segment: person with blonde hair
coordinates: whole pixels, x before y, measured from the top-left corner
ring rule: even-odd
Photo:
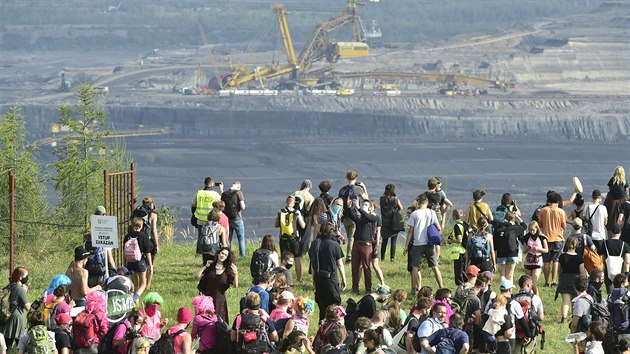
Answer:
[[[524,263],[525,273],[532,278],[533,287],[533,291],[535,294],[539,294],[537,283],[542,271],[543,263],[542,255],[548,252],[549,250],[546,236],[542,233],[538,224],[536,221],[531,221],[528,226],[528,233],[524,236],[523,251],[525,258]]]
[[[559,261],[561,269],[558,286],[556,290],[556,299],[558,294],[561,294],[562,298],[562,303],[561,312],[562,316],[561,323],[564,323],[567,319],[570,304],[572,299],[579,294],[573,286],[573,280],[577,275],[586,273],[583,262],[582,256],[577,253],[578,240],[575,238],[569,238],[567,241],[568,250],[560,256]]]
[[[628,183],[626,177],[624,168],[621,166],[617,166],[614,171],[607,185],[609,189],[605,199],[604,204],[607,210],[609,219],[612,221],[608,223],[607,228],[609,229],[614,223],[618,222],[620,212],[620,208],[625,199],[628,194]]]

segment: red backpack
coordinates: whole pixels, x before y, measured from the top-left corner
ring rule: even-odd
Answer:
[[[88,348],[93,345],[98,343],[98,327],[96,315],[89,313],[85,311],[81,311],[77,316],[73,323],[72,329],[77,347],[82,348]]]

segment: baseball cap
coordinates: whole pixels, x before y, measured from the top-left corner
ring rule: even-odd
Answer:
[[[72,323],[72,318],[66,313],[59,313],[54,318],[57,325],[63,325]]]
[[[493,277],[494,277],[494,273],[490,271],[485,271],[480,274],[487,276],[490,281],[492,281]]]
[[[478,276],[480,270],[477,266],[473,265],[469,265],[466,270],[466,274],[475,275],[473,276]]]
[[[620,234],[621,232],[621,226],[618,224],[616,223],[611,226],[610,230],[612,234]]]
[[[577,217],[573,219],[571,223],[574,227],[575,228],[581,228],[583,226],[583,222],[581,218]]]
[[[74,255],[75,261],[83,260],[84,259],[88,258],[90,254],[83,245],[76,247],[74,250]]]
[[[596,189],[594,190],[593,190],[592,194],[592,198],[594,198],[601,197],[602,195],[600,190]]]
[[[280,293],[280,298],[283,299],[291,300],[295,300],[295,298],[292,292],[285,290]]]
[[[97,206],[94,212],[94,215],[105,215],[106,211],[105,207],[101,205]]]
[[[507,279],[503,279],[500,283],[500,289],[503,290],[508,290],[514,288],[515,288],[515,286],[511,280]]]

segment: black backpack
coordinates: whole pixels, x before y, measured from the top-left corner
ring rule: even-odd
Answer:
[[[592,219],[600,206],[599,203],[594,210],[589,214],[588,206],[587,205],[584,209],[586,220],[583,224],[583,228],[582,230],[583,234],[585,234],[589,236],[592,236],[593,230],[593,226]]]
[[[149,240],[153,240],[152,236],[151,225],[150,223],[152,211],[148,206],[140,205],[135,209],[133,213],[134,217],[138,217],[143,219],[143,226],[140,231],[148,236]]]
[[[271,270],[273,266],[273,262],[270,256],[270,251],[266,249],[257,249],[253,254],[251,259],[250,266],[250,272],[254,285],[259,283],[261,277],[263,273]]]
[[[215,343],[213,347],[202,352],[201,351],[197,351],[198,354],[230,354],[234,353],[234,344],[231,340],[231,329],[229,325],[222,319],[218,317],[216,322],[214,322],[216,333],[216,339]],[[203,342],[203,331],[206,326],[204,326],[199,329],[198,336],[200,342]]]
[[[90,239],[85,241],[84,246],[86,250],[90,252],[90,256],[87,258],[87,262],[85,268],[88,272],[89,275],[88,280],[88,286],[93,287],[97,285],[100,285],[104,282],[106,270],[104,256],[105,258],[105,250],[101,247],[93,247]]]
[[[256,354],[268,352],[272,349],[272,347],[267,335],[266,324],[258,314],[241,313],[241,322],[238,331],[236,350],[236,353],[241,354]]]
[[[148,354],[175,354],[176,352],[174,346],[174,338],[186,330],[181,329],[180,330],[171,335],[168,331],[162,334],[158,340],[151,347]]]
[[[230,220],[235,220],[238,216],[239,209],[237,204],[238,200],[237,196],[238,190],[228,190],[223,193],[220,200],[224,201],[225,205],[223,212]]]
[[[447,328],[449,329],[445,329],[445,332],[441,339],[440,343],[436,346],[435,351],[436,354],[455,354],[459,352],[455,348],[455,342],[453,333],[455,330],[451,328]]]

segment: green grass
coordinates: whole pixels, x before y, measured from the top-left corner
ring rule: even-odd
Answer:
[[[177,309],[182,306],[187,306],[192,310],[191,300],[197,293],[196,286],[198,282],[192,275],[201,266],[201,257],[195,255],[195,251],[193,245],[177,245],[175,246],[163,246],[155,265],[156,273],[152,288],[163,296],[165,303],[161,308],[162,315],[169,318],[171,325],[175,321]],[[545,320],[543,324],[546,331],[546,339],[545,352],[555,352],[565,353],[570,350],[569,344],[564,342],[565,337],[569,332],[567,324],[559,324],[561,300],[553,301],[555,288],[541,288],[541,294],[545,310]],[[29,269],[31,281],[29,295],[32,301],[42,292],[54,274],[64,273],[72,257],[72,251],[68,250],[67,254],[59,254],[42,262],[35,259],[28,259],[24,265]],[[395,262],[385,261],[381,263],[386,283],[394,290],[400,288],[410,291],[410,277],[406,269],[406,261],[402,253],[402,247],[399,246]],[[237,260],[240,280],[239,287],[228,289],[227,294],[230,317],[232,320],[238,311],[239,300],[251,283],[249,272],[249,257],[255,248],[254,244],[248,244],[248,253],[246,258]],[[445,286],[454,290],[455,287],[451,262],[442,258],[440,266]],[[297,296],[304,295],[314,298],[314,289],[307,273],[302,284],[295,284],[293,293]],[[437,285],[431,271],[425,267],[422,271],[422,284],[437,290]],[[316,320],[318,316],[317,307],[311,318],[310,334],[314,334],[317,328]],[[344,302],[353,295],[347,290],[341,294]],[[407,313],[413,302],[410,295],[404,307]],[[523,274],[522,264],[515,273],[515,280]],[[351,284],[351,273],[349,267],[346,267],[347,281]],[[492,288],[498,291],[498,274],[494,280]],[[303,262],[303,266],[306,270],[308,261],[307,257]],[[374,288],[377,284],[375,275],[373,274]]]

